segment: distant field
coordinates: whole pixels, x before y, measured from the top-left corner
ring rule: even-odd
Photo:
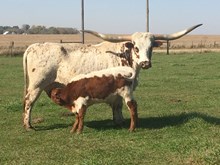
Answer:
[[[65,42],[81,42],[81,35],[0,35],[0,54],[4,55],[6,54],[10,54],[11,48],[11,43],[14,42],[13,50],[12,50],[15,55],[23,53],[28,46],[34,43],[54,42],[56,43]],[[96,37],[90,35],[86,35],[86,42],[91,43],[97,43],[101,41],[101,40]]]
[[[152,59],[153,67],[148,70],[142,70],[140,74],[139,85],[134,94],[138,102],[139,124],[135,133],[129,133],[128,130],[130,119],[128,110],[124,105],[123,112],[125,119],[124,127],[120,128],[115,127],[112,121],[112,114],[110,109],[107,105],[103,104],[91,106],[88,110],[85,119],[85,126],[83,134],[79,135],[71,134],[69,132],[74,121],[74,116],[64,116],[62,112],[67,112],[67,110],[52,103],[45,93],[41,95],[34,108],[32,113],[33,119],[44,118],[43,122],[35,122],[34,125],[37,131],[26,132],[22,126],[23,73],[22,66],[22,57],[0,57],[0,157],[0,164],[15,165],[45,165],[58,165],[62,164],[71,165],[160,165],[220,165],[220,159],[220,53],[189,53],[175,55],[155,54]]]
[[[81,36],[82,35],[79,34],[75,35],[0,35],[0,54],[10,54],[11,52],[10,45],[11,47],[11,42],[14,42],[13,51],[12,53],[16,55],[16,54],[20,54],[24,52],[27,47],[31,44],[41,42],[39,43],[48,42],[62,42],[75,42],[81,42]],[[185,52],[194,51],[199,52],[220,51],[220,35],[188,35],[174,41],[172,41],[170,46],[170,50],[174,52]],[[98,43],[102,41],[96,37],[92,36],[93,35],[86,34],[85,37],[85,42],[88,43]],[[166,44],[165,44],[160,48],[155,51],[161,52],[165,52],[166,48]]]

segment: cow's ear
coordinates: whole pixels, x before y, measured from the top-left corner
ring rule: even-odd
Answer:
[[[154,47],[159,47],[164,43],[160,41],[155,40],[157,41],[154,41],[153,46]]]
[[[130,42],[126,42],[125,45],[125,47],[130,49],[133,48],[134,48],[134,44]]]

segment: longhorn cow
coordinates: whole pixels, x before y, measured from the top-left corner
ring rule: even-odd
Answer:
[[[135,70],[136,74],[134,85],[136,88],[138,81],[138,76],[141,68],[146,69],[150,68],[152,66],[151,61],[152,51],[153,47],[161,46],[160,40],[175,40],[185,35],[201,25],[200,24],[184,30],[170,35],[154,35],[150,33],[142,32],[137,32],[131,35],[120,36],[112,35],[107,35],[88,30],[84,31],[96,36],[106,41],[96,45],[90,45],[71,43],[72,44],[49,43],[37,43],[29,46],[25,52],[23,58],[24,79],[25,83],[24,88],[24,95],[23,126],[28,130],[33,128],[31,125],[31,112],[35,102],[44,90],[50,98],[51,92],[54,88],[62,87],[70,82],[73,77],[80,74],[85,74],[90,72],[118,66],[130,66]],[[121,124],[123,121],[122,110],[122,99],[120,96],[116,96],[109,100],[108,103],[112,109],[113,113],[113,119],[116,124]]]

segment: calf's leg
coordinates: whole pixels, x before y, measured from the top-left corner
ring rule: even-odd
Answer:
[[[79,116],[77,112],[76,114],[76,118],[72,128],[70,132],[72,133],[76,132],[76,131],[78,127],[79,121]]]
[[[130,118],[131,118],[129,131],[131,131],[131,132],[135,130],[137,123],[138,118],[137,109],[137,102],[134,100],[130,100],[132,101],[127,101],[127,103],[126,103],[128,108],[130,112]]]
[[[84,118],[86,110],[86,107],[83,105],[79,111],[78,116],[79,122],[77,132],[79,135],[82,131],[84,126]]]
[[[73,133],[77,131],[78,135],[79,134],[82,132],[84,124],[84,118],[86,110],[86,106],[82,106],[79,110],[77,114],[76,112],[76,118],[72,128],[70,132]]]

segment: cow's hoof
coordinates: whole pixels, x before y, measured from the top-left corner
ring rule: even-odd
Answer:
[[[115,126],[118,127],[123,127],[123,126],[125,122],[124,120],[119,120],[115,121],[116,120],[113,121]]]
[[[35,131],[36,129],[32,126],[24,126],[25,130],[29,132],[30,131]]]

